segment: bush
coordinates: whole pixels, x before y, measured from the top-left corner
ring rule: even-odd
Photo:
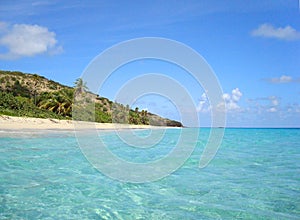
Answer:
[[[96,122],[105,123],[111,123],[112,121],[112,120],[111,116],[107,113],[100,111],[95,111],[95,120]]]
[[[40,109],[34,105],[32,101],[28,98],[19,96],[15,97],[12,93],[0,92],[0,113],[3,114],[13,116],[25,116],[29,117],[48,118],[52,118],[61,119],[65,118],[61,116],[49,111],[42,109]]]

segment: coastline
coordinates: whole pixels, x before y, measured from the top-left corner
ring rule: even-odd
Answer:
[[[4,115],[0,115],[0,130],[59,130],[74,131],[75,127],[75,123],[71,120],[61,120],[48,118],[46,119],[42,118],[22,117],[8,116]],[[100,123],[80,121],[76,121],[76,129],[85,130],[93,129],[102,130],[110,130],[133,129],[162,129],[167,128],[162,126],[140,125],[125,124],[107,123]]]

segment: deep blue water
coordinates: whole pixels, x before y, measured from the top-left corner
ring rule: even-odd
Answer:
[[[198,167],[200,157],[209,134],[209,129],[201,129],[195,150],[183,166],[170,175],[157,181],[139,184],[122,182],[108,178],[92,166],[81,152],[74,134],[66,132],[40,132],[0,131],[0,219],[300,219],[300,129],[226,129],[222,144],[216,156],[207,167],[202,169]],[[154,147],[139,156],[139,152],[146,149],[133,149],[125,144],[113,132],[102,132],[100,136],[112,152],[127,160],[141,162],[159,158],[168,153],[176,142],[180,129],[171,129],[166,131],[158,149]],[[147,131],[134,131],[142,135]]]

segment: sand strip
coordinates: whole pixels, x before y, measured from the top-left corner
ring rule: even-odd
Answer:
[[[20,130],[18,129],[27,130],[45,130],[49,129],[54,130],[74,130],[74,122],[71,120],[46,119],[39,118],[23,117],[16,117],[12,116],[0,115],[0,130]],[[80,122],[76,122],[76,129],[94,129],[105,130],[128,129],[134,129],[165,128],[161,127],[146,125],[132,125],[126,124],[104,123],[99,123],[79,121]]]

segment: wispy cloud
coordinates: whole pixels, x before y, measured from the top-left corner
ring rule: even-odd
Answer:
[[[250,114],[251,112],[255,114],[273,113],[278,112],[281,110],[280,107],[280,98],[276,96],[271,96],[267,97],[263,97],[252,99],[247,99],[249,106],[247,109],[247,110]]]
[[[252,36],[259,37],[269,38],[273,38],[282,40],[291,41],[296,40],[300,40],[300,32],[299,32],[289,25],[285,27],[274,27],[273,25],[265,23],[265,24],[260,25],[259,27],[251,32]]]
[[[46,6],[54,4],[53,3],[53,1],[45,0],[37,0],[39,1],[34,1],[30,4],[33,6]]]
[[[270,102],[270,104],[267,108],[266,111],[269,112],[277,112],[278,110],[279,105],[279,101],[277,97],[275,96],[271,96],[268,98]]]
[[[62,47],[57,44],[56,34],[50,31],[45,27],[37,25],[21,24],[15,24],[11,26],[7,24],[2,22],[1,24],[2,28],[0,34],[0,46],[1,46],[7,49],[7,52],[3,54],[0,54],[0,59],[15,59],[23,57],[33,56],[46,53],[50,54],[54,54],[62,52]]]
[[[281,75],[283,76],[271,78],[265,78],[264,80],[270,83],[275,84],[280,84],[287,83],[296,82],[300,83],[300,78],[294,78],[290,76],[285,75]]]
[[[258,116],[259,115],[258,119],[268,118],[272,121],[277,121],[278,122],[284,120],[288,119],[287,118],[291,119],[295,119],[295,121],[296,125],[300,115],[300,107],[299,103],[285,103],[280,97],[276,96],[270,96],[268,97],[261,97],[253,99],[247,99],[249,107],[248,105],[246,112],[250,115]],[[299,126],[299,122],[298,125],[296,126]]]

